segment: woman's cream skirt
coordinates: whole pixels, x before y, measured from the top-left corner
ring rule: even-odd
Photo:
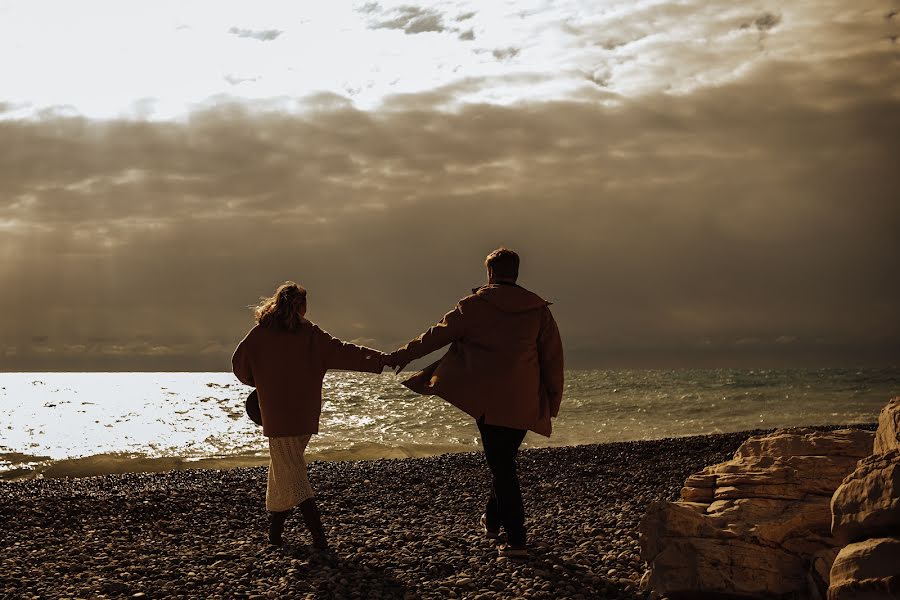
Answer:
[[[266,509],[270,512],[279,512],[287,510],[314,496],[308,477],[307,466],[303,456],[312,435],[300,435],[302,436],[274,437],[269,438],[270,461],[266,494]]]

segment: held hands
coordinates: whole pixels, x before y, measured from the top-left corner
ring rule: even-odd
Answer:
[[[397,355],[397,351],[389,354],[382,354],[380,358],[382,370],[386,366],[394,369],[395,373],[400,373],[405,368],[408,363],[400,361]]]

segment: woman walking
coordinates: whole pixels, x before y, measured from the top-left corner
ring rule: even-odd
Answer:
[[[304,453],[312,435],[317,434],[322,402],[322,382],[327,369],[339,369],[380,373],[384,364],[381,352],[342,341],[333,337],[305,318],[307,307],[306,290],[293,282],[286,282],[278,288],[273,296],[265,299],[255,310],[256,324],[239,344],[232,358],[233,372],[242,383],[255,387],[258,395],[264,435],[268,437],[270,457],[266,495],[266,508],[269,513],[269,543],[281,546],[285,522],[294,507],[298,506],[316,548],[327,549],[327,542],[308,476]]]

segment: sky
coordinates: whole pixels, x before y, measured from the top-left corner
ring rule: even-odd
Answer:
[[[483,257],[501,244],[519,251],[521,284],[553,302],[570,366],[590,368],[748,367],[900,365],[900,0],[679,1],[343,2],[0,1],[0,370],[229,370],[231,352],[252,324],[251,306],[287,279],[309,289],[309,318],[334,335],[389,352],[422,332],[484,280]]]

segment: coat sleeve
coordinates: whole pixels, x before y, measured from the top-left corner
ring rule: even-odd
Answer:
[[[564,370],[563,349],[558,327],[549,309],[545,307],[538,339],[538,349],[540,369],[540,377],[542,390],[549,402],[550,413],[551,417],[557,417],[563,395],[564,377]]]
[[[322,346],[324,350],[324,366],[326,370],[331,369],[380,373],[383,367],[379,358],[383,355],[380,351],[346,342],[332,336],[319,328],[318,334],[322,339]]]
[[[249,386],[255,386],[248,349],[247,338],[244,338],[235,351],[232,357],[232,363],[233,371],[239,381]]]
[[[455,308],[449,312],[436,324],[431,327],[425,332],[405,345],[394,353],[395,360],[403,364],[422,357],[451,343],[458,340],[464,336],[466,327],[462,305],[457,304]]]

